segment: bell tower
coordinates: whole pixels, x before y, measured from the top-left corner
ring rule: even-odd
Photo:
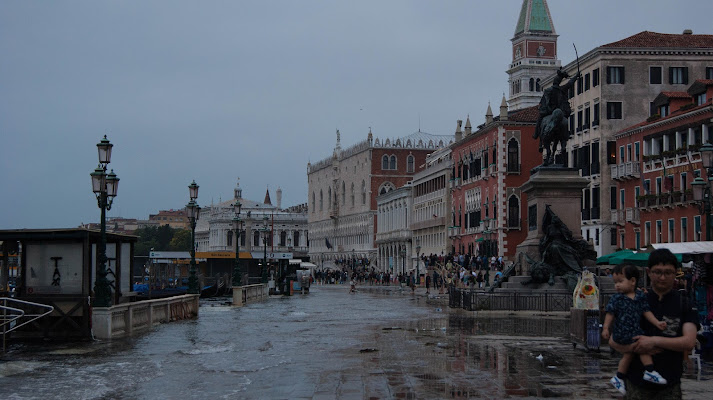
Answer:
[[[509,76],[509,93],[508,102],[510,111],[518,110],[539,104],[543,89],[541,83],[546,78],[555,73],[562,63],[557,57],[557,36],[546,0],[523,0],[512,43],[512,61],[507,72]]]

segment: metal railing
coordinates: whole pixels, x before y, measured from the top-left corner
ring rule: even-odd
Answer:
[[[449,307],[454,308],[461,308],[472,311],[479,310],[533,311],[550,312],[560,311],[564,312],[568,312],[572,306],[572,295],[564,293],[552,293],[547,291],[540,293],[522,293],[517,291],[509,292],[500,291],[496,293],[491,293],[475,290],[459,289],[451,288],[449,295]]]
[[[5,352],[6,346],[6,334],[21,327],[50,314],[54,311],[54,307],[48,305],[21,300],[10,298],[0,298],[0,327],[2,327],[3,343],[3,353]]]

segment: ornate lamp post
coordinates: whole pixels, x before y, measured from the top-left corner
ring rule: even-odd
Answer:
[[[244,221],[240,217],[242,204],[239,201],[234,204],[233,203],[235,215],[233,219],[233,225],[235,230],[236,246],[236,253],[234,266],[232,280],[232,286],[235,287],[242,286],[242,274],[240,266],[239,250],[240,246],[240,240],[242,232]]]
[[[99,163],[98,167],[90,174],[92,181],[92,187],[97,199],[98,206],[101,210],[100,232],[100,241],[98,251],[99,254],[94,291],[94,307],[110,307],[113,303],[111,293],[111,284],[108,280],[106,266],[107,261],[106,250],[106,211],[110,210],[114,198],[117,194],[119,178],[114,174],[113,169],[107,174],[107,166],[110,162],[111,156],[112,145],[105,135],[103,139],[97,144]]]
[[[702,163],[706,171],[707,180],[704,180],[702,177],[698,177],[691,183],[694,200],[699,203],[699,208],[701,213],[705,214],[706,222],[706,240],[713,240],[713,228],[711,222],[711,212],[713,208],[711,196],[711,181],[713,181],[713,145],[707,142],[700,148]]]
[[[191,253],[190,274],[188,282],[188,294],[199,294],[198,282],[196,269],[195,252],[196,248],[195,239],[195,231],[196,223],[199,218],[200,208],[195,200],[197,199],[199,186],[193,181],[188,187],[190,200],[186,207],[192,233],[191,240]]]
[[[490,287],[489,280],[490,263],[491,251],[491,247],[492,235],[493,233],[490,229],[490,224],[492,219],[487,218],[483,219],[485,230],[483,231],[484,243],[484,248],[486,260],[484,268],[486,272],[484,278],[486,287]]]
[[[270,232],[268,228],[268,217],[264,215],[263,220],[263,227],[259,230],[262,232],[263,236],[264,253],[263,262],[262,279],[262,283],[267,283],[268,279],[268,270],[266,258],[266,252],[267,242],[268,236]]]
[[[416,238],[416,250],[417,254],[416,265],[416,274],[417,284],[420,285],[420,275],[419,273],[420,255],[421,248],[420,243],[420,239]]]

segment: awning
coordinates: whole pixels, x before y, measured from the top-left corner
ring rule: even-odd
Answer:
[[[624,249],[626,250],[621,250],[610,254],[601,256],[597,258],[596,263],[598,265],[615,265],[619,263],[614,261],[618,260],[616,259],[632,254],[634,250]]]
[[[668,243],[662,243],[652,244],[652,247],[655,249],[665,248],[670,250],[673,254],[694,254],[713,253],[713,241],[700,241],[698,242],[690,242]]]

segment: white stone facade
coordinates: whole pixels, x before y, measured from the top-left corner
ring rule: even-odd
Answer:
[[[244,221],[244,225],[240,243],[240,252],[257,252],[264,251],[265,241],[263,235],[258,232],[264,225],[264,217],[268,217],[267,224],[273,240],[267,239],[267,251],[283,253],[290,252],[296,257],[307,255],[308,245],[307,216],[307,209],[305,205],[287,210],[282,210],[275,206],[243,198],[241,189],[238,184],[234,191],[234,198],[229,200],[203,207],[196,228],[197,252],[224,251],[236,251],[235,231],[232,220],[235,216],[233,205],[238,199],[242,205],[240,218]]]
[[[421,247],[420,254],[428,255],[432,254],[441,255],[446,254],[452,245],[448,236],[447,229],[448,218],[451,208],[451,197],[449,187],[453,166],[452,153],[450,148],[444,148],[433,153],[427,157],[426,168],[414,176],[413,185],[413,206],[411,227],[414,243],[418,243]]]
[[[412,239],[411,227],[412,213],[412,185],[407,185],[400,188],[386,193],[377,197],[377,227],[376,242],[378,249],[377,269],[395,274],[406,274],[415,269],[415,245]]]

